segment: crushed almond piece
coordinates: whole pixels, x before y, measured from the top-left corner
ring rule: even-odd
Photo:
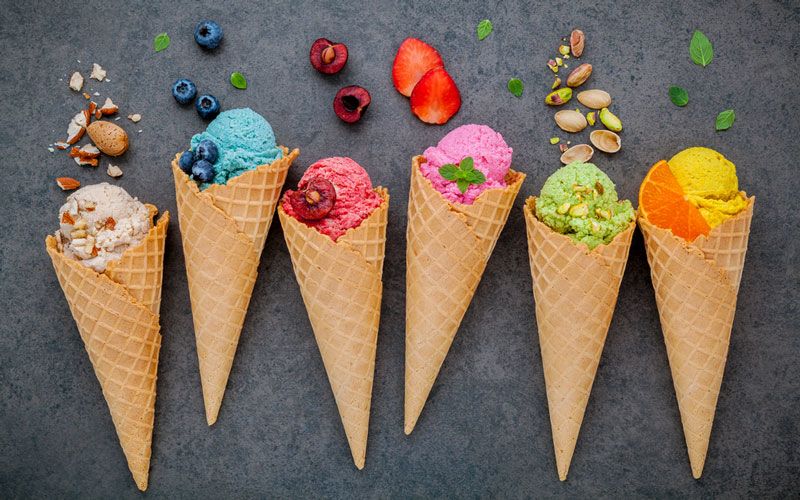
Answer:
[[[80,182],[73,178],[67,177],[60,177],[56,179],[57,185],[64,191],[74,190],[80,187]]]
[[[122,170],[117,166],[115,165],[109,164],[107,168],[107,173],[110,177],[115,178],[121,177],[123,174]]]
[[[94,79],[98,81],[103,81],[107,74],[106,70],[102,68],[99,64],[93,62],[90,78]]]
[[[96,257],[98,255],[99,251],[99,249],[95,246],[93,245],[90,253],[92,257]]]
[[[93,115],[97,109],[97,103],[93,102],[95,101],[90,101],[88,107],[88,111],[90,115]]]
[[[57,142],[53,144],[55,148],[61,150],[66,150],[69,146],[69,144],[65,142]]]
[[[97,109],[94,114],[94,118],[97,120],[99,120],[102,116],[102,111],[99,109]]]
[[[108,217],[105,222],[104,227],[109,230],[114,230],[116,225],[116,220],[112,217]]]
[[[80,73],[76,71],[71,75],[69,83],[69,87],[76,92],[80,91],[83,86],[84,82],[84,78]]]
[[[128,115],[128,119],[135,123],[138,123],[141,119],[142,118],[140,114],[137,113],[135,114]]]
[[[79,166],[88,166],[97,167],[99,164],[99,159],[97,158],[89,158],[75,157],[74,160]]]
[[[63,213],[61,220],[61,222],[65,224],[74,225],[75,222],[71,214],[67,211]]]
[[[91,99],[91,95],[89,93],[83,92],[83,96],[86,100],[90,100]]]
[[[110,98],[106,98],[106,99],[100,110],[103,115],[109,115],[113,114],[117,112],[119,108],[113,102]]]

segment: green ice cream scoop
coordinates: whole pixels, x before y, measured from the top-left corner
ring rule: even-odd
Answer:
[[[548,178],[543,187],[540,195],[536,200],[536,215],[539,220],[554,230],[568,236],[577,243],[583,243],[590,249],[611,242],[615,236],[626,229],[634,219],[634,211],[629,200],[619,201],[615,186],[608,176],[593,164],[574,162],[559,169]]]

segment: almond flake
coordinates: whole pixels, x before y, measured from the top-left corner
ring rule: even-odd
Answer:
[[[115,165],[109,164],[107,168],[107,173],[110,177],[115,178],[121,177],[123,173],[121,169],[117,166]]]
[[[60,177],[56,179],[57,185],[64,191],[74,190],[80,187],[80,182],[75,179],[68,177]]]
[[[54,143],[54,147],[59,150],[66,150],[69,146],[69,144],[65,142],[60,142],[62,141]]]
[[[64,212],[61,219],[61,223],[67,224],[70,225],[74,225],[75,222],[71,214],[67,211],[68,212]]]
[[[140,114],[136,113],[138,114],[134,114],[128,115],[128,119],[135,123],[138,123],[141,119],[142,118]]]
[[[93,63],[90,78],[94,79],[98,81],[102,81],[106,76],[106,72],[98,63]]]
[[[80,91],[83,86],[84,82],[84,78],[80,73],[76,71],[71,75],[69,83],[69,87],[76,92]]]

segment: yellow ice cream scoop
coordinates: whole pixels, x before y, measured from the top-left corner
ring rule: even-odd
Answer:
[[[671,171],[684,191],[687,200],[699,209],[700,213],[712,228],[717,226],[727,219],[736,215],[748,205],[744,195],[739,191],[735,165],[718,152],[709,148],[699,147],[692,147],[678,153],[670,159],[668,163]]]

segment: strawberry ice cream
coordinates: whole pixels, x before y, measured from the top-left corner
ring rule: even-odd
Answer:
[[[511,165],[513,150],[506,143],[501,135],[486,125],[468,124],[455,129],[442,138],[437,146],[428,148],[422,153],[427,162],[420,164],[421,172],[448,201],[464,204],[472,204],[483,191],[494,188],[501,188],[507,185],[505,178]],[[480,184],[470,184],[463,194],[455,181],[444,179],[438,170],[444,165],[449,164],[457,165],[466,157],[472,157],[475,169],[484,174],[486,181]]]
[[[282,201],[282,207],[286,214],[325,234],[335,241],[350,229],[358,226],[384,201],[374,189],[368,174],[360,165],[350,158],[344,157],[333,157],[320,160],[309,167],[299,181],[297,190],[288,190]]]

